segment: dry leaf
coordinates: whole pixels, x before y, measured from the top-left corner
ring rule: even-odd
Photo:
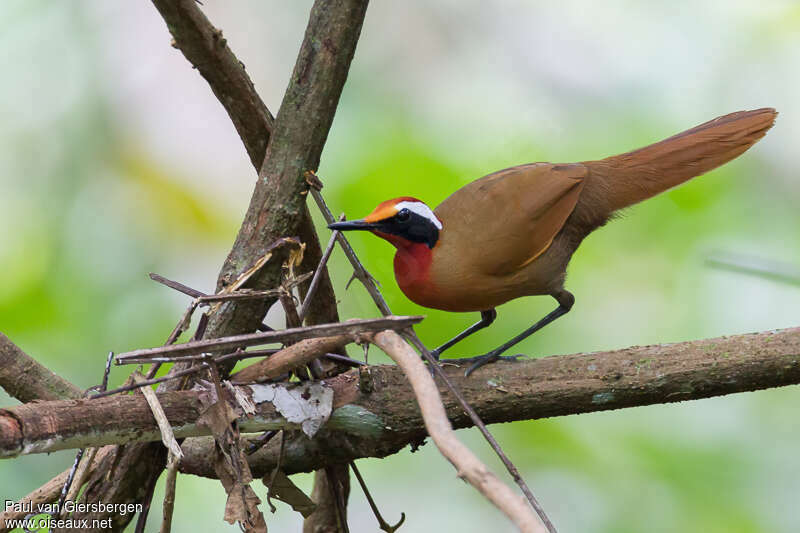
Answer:
[[[205,409],[197,420],[197,425],[208,427],[216,439],[221,439],[225,433],[230,427],[231,423],[238,418],[236,414],[223,398],[212,404]]]
[[[283,471],[274,472],[267,475],[261,480],[269,488],[269,497],[274,498],[290,505],[292,509],[298,512],[306,519],[318,506],[303,491],[299,489]],[[272,475],[275,476],[273,481]],[[272,483],[270,487],[270,480]]]

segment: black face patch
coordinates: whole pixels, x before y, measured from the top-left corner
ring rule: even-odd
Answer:
[[[397,214],[389,218],[375,222],[371,224],[372,228],[378,231],[385,233],[399,236],[410,241],[427,244],[429,248],[433,248],[438,240],[439,236],[439,229],[427,218],[404,208],[400,210]]]

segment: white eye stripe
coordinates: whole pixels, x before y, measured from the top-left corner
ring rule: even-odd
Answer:
[[[396,204],[395,206],[398,211],[404,208],[425,218],[432,222],[437,229],[441,230],[443,226],[441,222],[427,205],[421,202],[411,201],[403,201]]]

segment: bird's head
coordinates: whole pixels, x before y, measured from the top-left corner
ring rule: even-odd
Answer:
[[[432,249],[438,240],[439,233],[442,229],[442,223],[425,203],[413,197],[401,197],[382,202],[368,215],[362,219],[329,224],[328,228],[341,231],[354,230],[365,230],[370,231],[390,242],[398,248],[404,248],[417,243],[425,244]]]

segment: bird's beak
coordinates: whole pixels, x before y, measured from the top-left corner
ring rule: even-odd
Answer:
[[[373,224],[362,219],[358,220],[336,222],[328,225],[329,229],[341,231],[356,230],[370,230],[375,228]]]

